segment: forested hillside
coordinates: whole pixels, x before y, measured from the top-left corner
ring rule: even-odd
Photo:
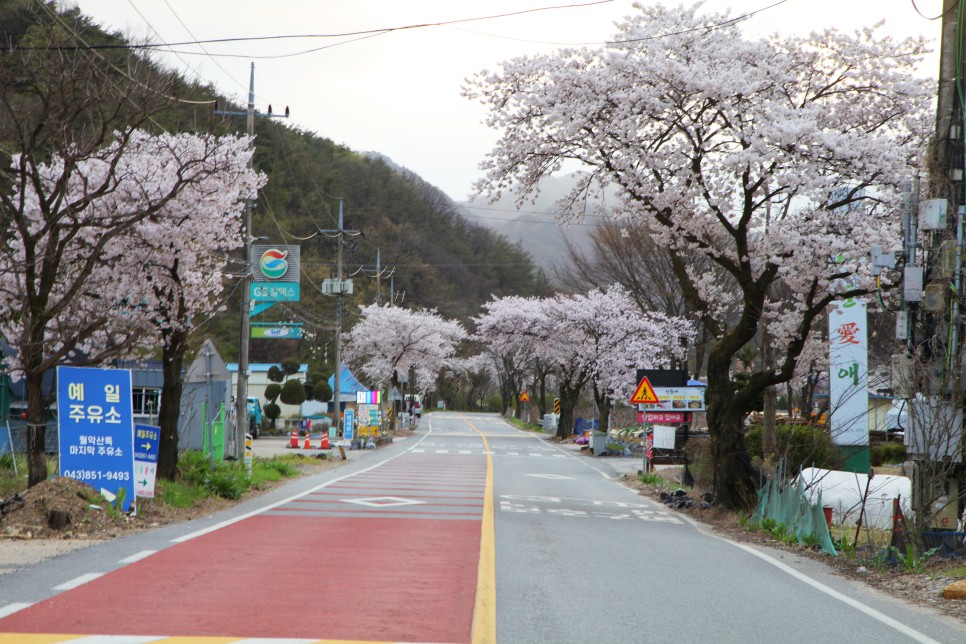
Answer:
[[[491,231],[461,218],[456,205],[441,191],[406,170],[393,167],[376,155],[364,155],[337,144],[339,132],[313,133],[299,130],[284,120],[256,118],[255,166],[269,177],[254,209],[252,235],[262,244],[300,244],[302,260],[302,302],[276,306],[258,317],[260,321],[281,320],[304,322],[307,335],[297,357],[303,361],[321,357],[331,339],[335,316],[334,300],[318,293],[323,280],[336,274],[336,241],[323,231],[337,228],[339,203],[342,199],[346,227],[362,233],[345,240],[344,274],[354,280],[355,294],[346,298],[344,325],[351,327],[358,306],[377,301],[388,302],[391,287],[395,303],[408,307],[436,308],[444,316],[465,319],[478,313],[480,305],[494,295],[545,293],[545,278],[522,247]],[[44,4],[31,0],[0,0],[0,37],[4,47],[16,46],[77,48],[86,55],[118,59],[118,83],[135,82],[119,68],[126,65],[124,49],[86,50],[91,44],[125,44],[122,34],[106,34],[76,9],[55,12],[54,3]],[[217,115],[215,111],[244,111],[244,105],[230,105],[211,87],[178,77],[170,106],[151,121],[158,131],[245,132],[245,117]],[[238,286],[244,264],[239,254],[235,282],[225,288],[225,310],[213,318],[196,322],[195,344],[210,335],[227,361],[237,358],[240,292]],[[145,59],[137,74],[140,79],[168,76],[171,72]],[[4,148],[4,162],[19,151]],[[380,273],[376,272],[377,250],[381,258]],[[268,105],[256,105],[256,111],[266,112]]]

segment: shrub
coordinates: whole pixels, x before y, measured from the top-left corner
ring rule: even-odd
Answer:
[[[178,460],[178,469],[182,481],[190,485],[202,485],[209,469],[210,463],[209,457],[203,452],[194,450],[190,450],[181,453]]]
[[[265,387],[264,396],[268,402],[272,403],[276,402],[277,398],[281,393],[282,386],[277,383],[273,383]]]
[[[264,411],[265,416],[270,422],[273,429],[275,428],[275,423],[281,412],[280,406],[274,403],[270,403],[265,406]]]
[[[872,466],[877,467],[886,464],[895,464],[904,462],[906,459],[906,449],[903,444],[895,443],[882,443],[871,446],[870,450],[870,462]]]
[[[313,385],[312,392],[312,400],[321,401],[329,401],[332,397],[332,388],[326,380],[319,380]]]
[[[830,469],[836,469],[842,464],[837,456],[829,434],[823,426],[800,424],[784,424],[776,426],[776,441],[777,455],[781,458],[785,458],[788,471],[796,471],[800,468],[815,467]],[[746,445],[752,457],[763,458],[762,442],[763,438],[763,428],[757,425],[746,434]]]
[[[283,403],[291,405],[298,405],[304,402],[306,398],[303,383],[295,379],[288,379],[282,386],[280,398]]]
[[[248,490],[249,486],[248,474],[244,467],[230,466],[226,464],[219,464],[214,470],[210,470],[205,478],[204,485],[205,490],[216,496],[228,499],[238,499]]]

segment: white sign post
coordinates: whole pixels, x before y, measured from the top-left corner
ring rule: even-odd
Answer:
[[[160,428],[155,426],[140,424],[135,424],[135,446],[134,451],[135,493],[136,497],[145,498],[154,498],[157,466],[159,452]]]
[[[853,298],[834,304],[829,316],[830,362],[830,420],[831,434],[834,444],[844,446],[865,446],[869,445],[868,420],[867,358],[867,317],[865,301]]]

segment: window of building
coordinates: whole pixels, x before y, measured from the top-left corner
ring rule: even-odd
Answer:
[[[160,397],[161,393],[160,389],[140,387],[132,387],[132,400],[133,414],[136,415],[148,416],[157,415],[160,407]]]

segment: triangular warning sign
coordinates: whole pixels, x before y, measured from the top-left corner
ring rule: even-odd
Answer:
[[[630,404],[656,404],[660,402],[656,394],[647,377],[645,375],[641,380],[630,400]]]

